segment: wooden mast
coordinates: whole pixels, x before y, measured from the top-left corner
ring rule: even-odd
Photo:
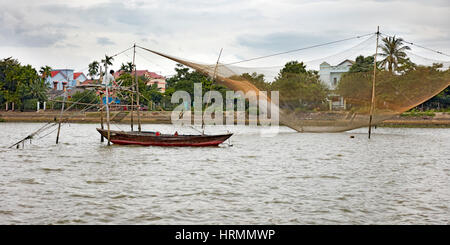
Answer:
[[[138,127],[138,131],[141,132],[141,126],[140,115],[140,111],[139,90],[139,86],[137,74],[137,69],[135,63],[136,45],[136,44],[133,45],[134,49],[133,60],[135,71],[135,77],[136,95],[137,113]]]
[[[377,28],[377,33],[376,48],[376,52],[374,58],[374,66],[373,77],[372,88],[371,103],[370,107],[369,126],[368,137],[370,140],[371,136],[371,131],[373,115],[375,104],[375,89],[376,79],[377,61],[378,49],[379,33],[380,35],[379,29],[379,25]]]

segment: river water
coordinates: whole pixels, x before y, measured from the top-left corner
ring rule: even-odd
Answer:
[[[282,126],[279,134],[274,137],[261,137],[258,128],[241,127],[232,129],[235,133],[231,139],[232,147],[225,145],[215,148],[176,148],[125,146],[107,146],[101,142],[95,124],[71,124],[63,127],[59,144],[55,145],[55,133],[40,140],[25,144],[25,149],[6,148],[42,125],[38,123],[0,123],[0,224],[450,224],[450,129],[376,128],[371,140],[367,139],[366,128],[344,133],[320,134],[296,133]],[[143,130],[157,130],[173,134],[175,127],[170,125],[143,125]],[[209,127],[208,131],[212,133],[224,130]],[[124,130],[127,125],[120,125]]]

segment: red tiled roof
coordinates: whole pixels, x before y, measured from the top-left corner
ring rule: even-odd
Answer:
[[[164,79],[164,77],[160,75],[155,73],[156,72],[150,72],[147,70],[137,70],[136,72],[138,77],[141,76],[145,75],[151,77],[149,78],[160,79]],[[114,73],[114,77],[117,78],[125,72],[123,71],[119,71]],[[133,70],[132,75],[136,74],[135,73]]]
[[[92,84],[97,81],[95,80],[85,80],[85,81],[81,83],[81,85],[85,85]]]
[[[53,77],[57,75],[60,71],[51,71],[51,77]]]
[[[76,72],[78,73],[74,73],[74,80],[78,78],[79,76],[83,74],[84,76],[83,72]]]

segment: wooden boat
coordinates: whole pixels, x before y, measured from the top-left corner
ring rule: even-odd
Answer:
[[[232,136],[232,133],[217,135],[182,135],[160,134],[156,132],[152,132],[142,131],[143,132],[131,131],[126,132],[124,131],[110,131],[110,141],[115,144],[124,145],[132,145],[155,146],[191,146],[196,147],[217,146]],[[97,130],[101,135],[107,139],[108,131],[103,129],[97,128]]]

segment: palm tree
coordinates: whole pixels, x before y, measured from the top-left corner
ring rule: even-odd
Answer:
[[[104,66],[107,65],[109,66],[112,65],[112,62],[114,59],[115,58],[105,55],[105,59],[102,59],[101,62]]]
[[[99,62],[95,61],[93,61],[93,62],[89,64],[88,73],[89,71],[88,75],[91,77],[92,81],[97,74],[98,74],[99,70]]]
[[[410,46],[404,46],[402,38],[397,38],[395,36],[391,37],[386,37],[382,39],[383,44],[378,47],[383,51],[379,55],[385,58],[380,62],[380,66],[387,67],[390,72],[394,72],[398,67],[399,63],[401,63],[406,60],[406,55],[405,51],[410,50]]]
[[[39,79],[37,79],[30,83],[30,94],[29,94],[31,97],[32,98],[38,99],[38,101],[42,102],[47,100],[47,94],[48,88],[45,83],[45,82]]]
[[[106,71],[107,66],[112,66],[113,57],[112,57],[105,55],[105,59],[102,59],[101,62],[103,65],[103,66],[105,69],[104,73],[100,74],[100,75],[102,78],[105,73],[106,75],[108,71]]]
[[[42,77],[45,81],[51,74],[52,68],[49,66],[45,66],[41,67],[39,71]]]
[[[134,66],[132,62],[127,62],[127,64],[122,63],[120,70],[124,71],[125,72],[131,73],[134,69],[135,66]]]

